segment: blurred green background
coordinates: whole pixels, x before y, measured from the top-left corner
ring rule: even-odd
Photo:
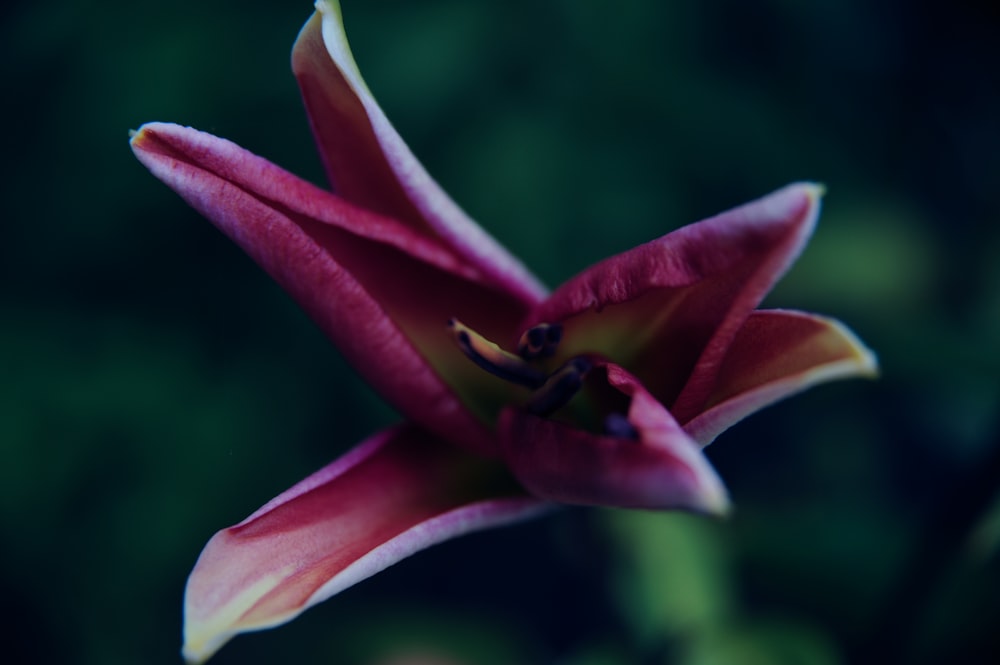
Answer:
[[[829,187],[815,240],[768,303],[828,313],[846,321],[881,357],[883,378],[826,386],[760,413],[724,435],[708,450],[735,498],[736,513],[724,523],[684,516],[569,509],[533,523],[467,537],[423,553],[313,609],[288,627],[235,639],[212,663],[379,663],[399,654],[436,654],[454,663],[667,664],[986,662],[1000,650],[1000,510],[992,510],[1000,476],[1000,205],[1000,72],[998,11],[964,3],[645,0],[500,2],[343,0],[348,33],[366,81],[418,156],[460,204],[552,285],[605,256],[803,178]],[[205,540],[395,417],[280,290],[240,252],[133,160],[127,131],[150,119],[180,122],[227,137],[317,183],[323,179],[288,63],[290,45],[312,9],[307,1],[7,2],[0,11],[0,70],[3,74],[3,241],[0,246],[0,588],[4,601],[3,658],[8,663],[178,663],[183,582]]]

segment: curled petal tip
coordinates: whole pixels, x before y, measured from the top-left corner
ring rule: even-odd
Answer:
[[[141,141],[141,135],[144,131],[145,125],[141,125],[138,129],[129,129],[128,133],[130,146],[135,150],[137,142]]]
[[[807,181],[800,181],[791,183],[776,191],[771,196],[778,198],[795,193],[805,196],[812,205],[818,204],[827,193],[827,188],[825,184],[817,182]],[[765,199],[771,197],[764,197]]]
[[[694,441],[688,440],[688,445],[678,445],[678,438],[675,434],[668,437],[671,454],[682,460],[687,470],[686,477],[681,478],[677,489],[667,496],[662,506],[654,506],[658,509],[676,509],[719,518],[726,518],[731,514],[732,506],[727,488],[711,463]],[[656,446],[658,438],[665,434],[647,431],[647,435]]]
[[[805,190],[808,196],[815,201],[821,200],[827,191],[826,184],[814,182],[801,182],[791,186],[798,186]]]
[[[229,633],[217,636],[215,639],[207,640],[201,639],[194,641],[186,639],[181,650],[181,654],[185,662],[191,665],[199,665],[204,663],[230,639],[233,635]]]
[[[828,325],[839,333],[850,347],[852,354],[844,363],[841,374],[830,378],[835,378],[855,376],[863,378],[878,378],[881,372],[877,356],[874,351],[865,345],[848,327],[836,320],[827,319]]]
[[[656,509],[678,509],[721,518],[728,516],[731,510],[731,505],[728,492],[722,480],[708,459],[693,441],[678,436],[676,432],[670,433],[646,429],[645,435],[651,444],[655,446],[663,445],[669,449],[669,454],[682,463],[686,470],[686,474],[675,476],[676,487],[668,489],[664,483],[658,487],[662,503],[652,507]]]
[[[163,123],[153,122],[142,123],[137,129],[129,129],[129,137],[130,143],[134,146],[139,143],[158,127],[163,125]]]
[[[700,492],[693,495],[690,507],[693,511],[722,518],[728,517],[731,513],[732,507],[727,491],[721,482],[711,482],[700,488]]]

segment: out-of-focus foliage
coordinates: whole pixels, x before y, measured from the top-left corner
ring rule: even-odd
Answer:
[[[542,521],[458,540],[414,558],[334,599],[281,630],[238,638],[217,656],[217,663],[309,662],[358,664],[403,662],[620,664],[982,662],[999,650],[1000,568],[997,555],[1000,371],[1000,56],[998,11],[969,3],[642,0],[473,3],[456,0],[343,2],[348,33],[370,86],[413,149],[454,198],[552,285],[597,259],[802,178],[823,181],[829,190],[817,236],[768,304],[825,312],[847,321],[881,356],[882,379],[823,387],[753,417],[715,442],[709,453],[729,485],[737,510],[725,523],[684,516],[568,509]],[[206,538],[394,418],[276,286],[131,158],[126,131],[149,119],[181,122],[225,136],[318,183],[323,180],[288,64],[290,45],[311,10],[310,2],[55,2],[7,2],[0,11],[0,70],[6,91],[0,140],[4,202],[0,270],[0,588],[8,611],[4,626],[4,662],[117,664],[177,662],[183,582]]]

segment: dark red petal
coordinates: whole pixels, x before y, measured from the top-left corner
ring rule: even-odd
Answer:
[[[540,322],[563,322],[565,332],[561,355],[597,352],[635,373],[649,390],[683,422],[696,415],[705,404],[728,346],[743,322],[801,251],[814,226],[819,210],[820,186],[796,183],[758,200],[674,232],[599,263],[563,284],[522,322],[521,330]]]
[[[473,265],[497,287],[520,299],[536,303],[546,291],[524,266],[469,218],[427,173],[389,122],[364,82],[351,53],[342,24],[340,8],[335,2],[316,2],[317,11],[303,28],[293,50],[292,64],[310,120],[314,135],[333,188],[342,197],[363,207],[403,221],[419,232],[437,239]]]
[[[547,506],[520,490],[499,463],[475,458],[413,427],[399,427],[375,435],[338,460],[283,493],[242,522],[215,534],[206,546],[188,580],[185,598],[185,656],[192,662],[202,662],[236,634],[276,626],[293,619],[308,608],[426,547],[473,531],[501,525],[538,514]]]
[[[877,371],[877,363],[874,356],[853,333],[837,321],[806,313],[783,310],[755,311],[747,320],[731,344],[718,373],[715,386],[701,413],[683,424],[685,431],[703,445],[710,443],[717,435],[746,416],[779,400],[823,382],[856,376],[873,376]]]
[[[541,498],[567,503],[653,509],[684,509],[713,513],[724,513],[729,503],[722,482],[696,443],[634,377],[617,366],[608,365],[602,370],[594,370],[595,374],[604,376],[608,387],[622,394],[628,402],[627,418],[638,435],[637,439],[597,435],[558,421],[533,415],[515,407],[509,407],[501,413],[498,429],[502,454],[516,477],[530,491]]]
[[[149,123],[132,138],[132,148],[141,162],[237,243],[291,294],[338,346],[355,368],[403,413],[447,439],[487,453],[495,450],[491,435],[454,390],[476,387],[487,375],[471,365],[451,341],[446,322],[455,315],[492,338],[508,338],[525,310],[525,304],[481,281],[478,271],[442,246],[394,220],[363,210],[298,178],[226,140],[176,125]]]

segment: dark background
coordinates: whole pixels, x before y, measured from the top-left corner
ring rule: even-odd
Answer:
[[[820,227],[804,256],[767,302],[836,315],[880,354],[882,379],[827,385],[749,418],[708,449],[734,496],[736,513],[724,523],[674,515],[569,509],[538,522],[464,538],[422,553],[273,631],[235,639],[213,663],[384,663],[394,654],[431,653],[462,663],[616,664],[990,662],[1000,613],[998,412],[1000,377],[1000,72],[997,12],[967,3],[730,1],[344,2],[345,21],[360,68],[390,118],[437,179],[469,212],[552,286],[598,259],[803,178],[828,185]],[[241,253],[133,160],[126,133],[147,120],[175,120],[228,138],[317,183],[323,179],[288,63],[291,44],[310,12],[309,2],[7,2],[1,12],[3,219],[0,265],[0,585],[5,663],[178,663],[183,582],[207,538],[395,418],[281,291]]]

